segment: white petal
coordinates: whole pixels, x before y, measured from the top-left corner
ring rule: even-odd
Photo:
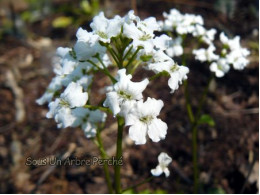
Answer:
[[[169,165],[172,161],[172,158],[170,156],[169,157],[167,153],[163,152],[162,151],[158,157],[159,164],[164,166],[164,167]]]
[[[172,93],[179,88],[179,76],[178,72],[174,72],[173,74],[172,72],[170,79],[168,80],[168,84],[171,89],[171,93]]]
[[[167,167],[163,169],[165,170],[162,172],[164,172],[166,177],[169,177],[170,173],[169,169]]]
[[[167,124],[160,119],[153,119],[151,123],[148,127],[148,134],[150,138],[151,138],[153,142],[157,142],[163,139],[165,139],[167,132]]]
[[[106,99],[103,104],[105,107],[109,107],[110,108],[114,115],[114,116],[118,114],[120,111],[119,103],[118,98],[118,96],[116,92],[109,92],[107,93],[106,94]]]
[[[134,141],[135,141],[136,146],[137,145],[144,144],[146,143],[146,139],[147,127],[146,125],[142,123],[137,121],[136,123],[129,128],[129,137]]]
[[[83,88],[78,84],[73,82],[68,85],[69,86],[65,89],[64,93],[61,94],[61,98],[68,102],[71,108],[76,107],[80,107],[85,105],[88,99],[88,93],[84,92],[82,92]]]
[[[151,174],[154,176],[160,176],[163,172],[160,166],[158,165],[156,168],[151,170]]]
[[[82,123],[82,128],[84,132],[86,137],[89,138],[94,137],[96,136],[96,132],[97,128],[96,125],[88,122],[87,122],[83,124]]]
[[[76,119],[75,116],[73,116],[70,108],[66,107],[61,107],[57,112],[54,118],[56,119],[54,120],[58,123],[58,127],[63,128],[64,128],[68,127],[72,125]]]

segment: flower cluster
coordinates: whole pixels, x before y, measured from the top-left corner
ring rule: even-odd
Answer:
[[[160,76],[167,76],[170,93],[174,93],[186,78],[190,69],[186,66],[184,48],[187,36],[191,36],[199,45],[203,44],[206,48],[197,48],[192,50],[196,60],[209,63],[210,71],[215,73],[216,77],[223,77],[229,70],[231,65],[238,70],[243,70],[248,63],[246,57],[251,53],[246,49],[241,47],[239,37],[230,40],[223,32],[219,35],[222,48],[218,49],[214,44],[216,29],[206,30],[203,19],[200,15],[182,14],[177,9],[172,9],[169,14],[163,13],[165,21],[157,21],[153,16],[142,20],[131,11],[123,17],[117,16],[111,19],[106,18],[102,11],[95,17],[89,27],[93,30],[89,31],[79,28],[76,34],[77,40],[73,48],[66,48],[58,47],[57,52],[58,60],[54,67],[55,76],[50,83],[46,91],[36,102],[41,105],[48,103],[49,109],[46,115],[47,118],[55,118],[58,128],[77,127],[82,128],[87,138],[94,138],[106,121],[107,113],[111,113],[117,118],[119,127],[123,119],[122,125],[129,126],[129,136],[137,145],[146,143],[148,137],[154,142],[158,142],[166,137],[168,127],[166,123],[159,119],[160,112],[164,105],[163,101],[148,97],[144,97],[143,93],[151,81]],[[110,79],[112,85],[104,86],[107,96],[95,106],[90,101],[92,85],[95,81],[94,77],[97,72],[101,72]],[[161,153],[158,158],[159,164],[156,168],[151,170],[152,175],[158,176],[165,172],[166,178],[170,174],[167,166],[173,161],[166,153]],[[153,76],[137,82],[133,81],[133,74],[141,68],[154,72]],[[172,58],[182,56],[182,65]],[[219,55],[214,52],[220,51]],[[167,31],[168,35],[162,33]]]
[[[176,38],[170,41],[171,48],[165,50],[170,57],[183,55],[183,43],[186,35],[190,35],[196,38],[199,44],[203,43],[207,46],[206,48],[194,49],[192,53],[195,55],[195,59],[204,62],[209,62],[210,66],[209,68],[211,72],[215,73],[216,77],[223,77],[230,69],[231,64],[235,70],[241,70],[245,68],[249,61],[245,58],[251,53],[246,49],[241,47],[240,42],[240,37],[236,36],[234,39],[230,39],[222,32],[219,37],[222,44],[222,48],[220,48],[221,51],[219,55],[215,53],[216,47],[214,44],[215,36],[217,32],[214,28],[208,30],[203,26],[204,24],[203,18],[199,15],[187,14],[183,14],[175,9],[171,9],[169,14],[163,13],[165,20],[159,22],[162,30],[170,32]]]
[[[49,111],[46,116],[49,118],[54,118],[57,123],[59,128],[74,127],[80,126],[84,131],[87,137],[94,137],[98,127],[98,123],[105,122],[106,115],[103,111],[107,109],[112,112],[114,116],[122,116],[125,120],[125,126],[129,126],[129,137],[137,144],[145,144],[147,135],[152,141],[157,142],[165,138],[167,131],[167,124],[158,118],[157,118],[164,104],[162,100],[158,100],[148,97],[145,102],[142,93],[150,82],[147,78],[139,82],[132,82],[132,75],[140,64],[144,69],[153,71],[156,75],[162,73],[170,77],[168,84],[172,92],[178,89],[183,80],[187,79],[187,75],[189,71],[187,67],[179,65],[167,54],[171,49],[170,43],[172,42],[172,38],[164,34],[159,36],[155,36],[155,31],[162,30],[159,24],[153,16],[142,20],[131,11],[124,17],[116,16],[111,19],[107,19],[102,12],[95,16],[90,26],[93,30],[89,32],[79,28],[76,34],[77,40],[73,48],[57,48],[57,54],[60,58],[54,69],[56,75],[51,82],[42,97],[36,101],[40,104],[49,103]],[[106,96],[102,106],[92,105],[89,100],[91,84],[94,82],[93,77],[96,71],[102,72],[111,79],[112,85],[106,87]],[[116,76],[111,73],[109,66],[118,68]],[[180,52],[175,49],[175,53]]]

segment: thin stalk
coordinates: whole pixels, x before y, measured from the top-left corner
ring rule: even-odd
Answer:
[[[87,60],[87,62],[91,63],[91,64],[97,68],[97,69],[101,71],[106,75],[109,77],[112,82],[112,83],[116,83],[117,81],[109,72],[107,69],[103,69],[101,68],[92,61],[91,60]]]
[[[128,50],[126,54],[124,55],[123,60],[125,60],[131,52],[133,47],[132,44],[131,46]]]
[[[188,90],[188,80],[185,80],[184,82],[185,92],[184,90],[185,96],[185,102],[188,115],[190,123],[191,123],[191,125],[194,123],[195,119],[192,109],[190,101],[190,98]]]
[[[192,130],[192,152],[193,168],[193,181],[194,179],[193,190],[194,194],[197,194],[198,192],[199,185],[198,176],[199,171],[198,168],[198,161],[197,157],[198,159],[197,153],[198,149],[197,148],[197,125],[193,125]]]
[[[104,148],[101,137],[100,131],[98,128],[97,133],[97,135],[96,136],[98,148],[99,148],[102,159],[107,159],[108,157]],[[106,185],[107,183],[108,190],[110,194],[113,193],[113,189],[111,181],[108,167],[107,163],[104,163],[103,167],[105,175]]]
[[[210,84],[212,81],[214,77],[214,75],[212,74],[209,79],[205,88],[204,89],[202,96],[200,99],[199,105],[197,110],[195,118],[196,118],[196,121],[199,119],[202,108],[205,102],[206,98],[207,97]]]
[[[84,105],[84,108],[86,108],[94,110],[100,109],[99,110],[109,113],[112,113],[112,111],[108,108],[103,107],[99,106],[88,105]]]
[[[154,75],[149,78],[149,81],[152,81],[161,76],[169,76],[169,73],[165,71],[161,72],[160,72]]]
[[[109,46],[107,46],[107,48],[112,57],[115,61],[117,66],[119,66],[119,58],[115,51],[113,50],[114,49]]]
[[[198,160],[198,146],[197,141],[198,127],[198,123],[203,105],[204,105],[208,92],[210,84],[213,78],[214,78],[212,74],[207,84],[200,99],[199,105],[198,107],[195,116],[194,114],[191,107],[188,89],[188,84],[187,79],[184,83],[185,87],[185,93],[186,107],[188,114],[190,123],[192,126],[192,152],[193,170],[193,181],[194,179],[193,189],[194,193],[198,193],[199,186],[199,182],[198,177],[199,177]]]
[[[149,182],[150,181],[155,177],[153,176],[150,177],[134,185],[123,190],[122,189],[122,193],[128,191],[128,190],[136,188],[144,184]]]
[[[121,117],[119,116],[117,117],[118,127],[117,144],[116,158],[117,162],[122,157],[122,145],[123,135],[124,119]],[[120,192],[121,194],[121,182],[120,173],[121,165],[118,165],[118,163],[116,163],[115,168],[114,166],[115,174],[114,178],[115,184],[115,192],[119,194]]]
[[[143,48],[139,47],[138,48],[134,53],[130,59],[125,67],[128,68],[128,67],[136,57],[138,53],[138,52]]]

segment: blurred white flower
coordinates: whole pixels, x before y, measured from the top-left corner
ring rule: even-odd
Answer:
[[[250,54],[249,50],[242,48],[233,50],[229,53],[228,53],[226,57],[228,62],[233,65],[233,68],[237,70],[241,70],[245,68],[249,62],[249,60],[245,58]]]
[[[214,53],[214,52],[216,49],[214,45],[210,45],[207,49],[202,48],[197,50],[193,50],[193,54],[195,55],[195,59],[200,61],[203,62],[207,62],[205,61],[211,62],[217,60],[218,60],[219,56],[215,54]]]
[[[167,47],[166,52],[170,57],[179,56],[183,54],[182,39],[179,35],[177,38],[169,40],[168,43],[168,49]]]
[[[216,29],[214,29],[206,30],[203,26],[199,25],[196,25],[193,32],[192,33],[193,36],[196,37],[201,37],[201,40],[207,44],[210,45],[212,44],[212,41],[214,41],[216,32],[217,32]]]
[[[163,173],[165,173],[165,175],[167,178],[170,174],[170,172],[168,168],[169,164],[172,162],[172,158],[167,155],[169,154],[164,153],[163,151],[158,157],[158,161],[159,163],[156,168],[151,170],[152,175],[155,176],[159,176]]]
[[[42,105],[46,103],[51,101],[55,93],[62,88],[62,77],[58,76],[57,76],[55,77],[54,77],[47,88],[47,89],[43,95],[38,99],[36,101],[37,104]]]
[[[180,35],[191,33],[195,30],[195,26],[198,25],[203,25],[204,23],[203,19],[200,15],[188,14],[181,14],[178,10],[174,9],[171,9],[169,14],[168,14],[165,12],[164,11],[163,15],[165,19],[163,23],[161,22],[159,23],[162,28],[162,30],[169,31],[174,31],[178,33]]]
[[[80,107],[72,110],[73,115],[77,118],[71,126],[74,127],[81,126],[87,138],[95,137],[97,130],[98,126],[96,126],[100,123],[105,122],[107,114],[98,110],[90,110],[86,108]]]
[[[106,48],[101,46],[98,41],[99,40],[99,36],[95,34],[92,33],[94,32],[89,32],[80,28],[79,28],[76,34],[77,38],[77,41],[75,45],[74,44],[74,49],[77,60],[83,61],[88,60],[96,60],[92,58],[94,57],[97,53],[98,54],[101,56],[103,56],[105,54],[106,50]]]
[[[216,62],[211,63],[210,67],[210,71],[215,73],[216,77],[222,77],[229,71],[230,67],[226,59],[225,58],[221,58]]]

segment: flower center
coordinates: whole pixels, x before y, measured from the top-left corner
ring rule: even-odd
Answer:
[[[170,69],[171,72],[174,72],[179,70],[179,68],[175,63]]]
[[[66,107],[69,107],[70,105],[68,102],[63,99],[60,99],[60,100],[59,104]]]
[[[149,122],[153,120],[153,116],[149,115],[148,116],[144,116],[139,119],[141,122],[145,123],[145,124],[149,123],[151,123]]]
[[[139,38],[139,40],[144,41],[145,41],[152,38],[149,34],[145,34]]]
[[[121,90],[119,92],[118,90],[118,95],[122,98],[127,100],[131,100],[132,99],[132,95],[125,92]]]
[[[97,33],[100,37],[104,39],[108,39],[107,33],[106,35],[104,32],[98,31]]]

